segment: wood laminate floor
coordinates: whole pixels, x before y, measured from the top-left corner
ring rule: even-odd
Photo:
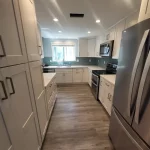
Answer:
[[[41,150],[113,150],[111,143],[109,140],[108,136],[109,122],[109,118],[99,102],[96,101],[92,94],[90,89],[88,85],[62,85],[58,87],[58,96],[52,116],[48,129],[44,144],[43,145],[43,149]]]

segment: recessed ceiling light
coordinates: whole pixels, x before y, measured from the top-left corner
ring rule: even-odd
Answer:
[[[126,33],[126,30],[123,32]]]
[[[56,18],[52,19],[56,22],[58,22],[58,19]]]
[[[100,23],[100,20],[96,20],[96,23]]]
[[[57,31],[60,33],[62,33],[62,31]]]
[[[89,34],[92,32],[88,31],[88,35]]]

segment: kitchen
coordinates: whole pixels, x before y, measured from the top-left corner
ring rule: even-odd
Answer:
[[[93,150],[99,149],[134,150],[150,150],[149,121],[149,108],[150,70],[150,52],[149,48],[150,26],[150,0],[132,0],[124,1],[115,0],[111,1],[107,0],[86,0],[75,1],[71,0],[15,0],[9,1],[1,0],[0,5],[0,88],[0,150],[46,150],[50,149],[55,150]]]

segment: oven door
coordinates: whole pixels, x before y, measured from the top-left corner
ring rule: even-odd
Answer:
[[[99,89],[98,85],[96,85],[93,81],[92,84],[92,92],[94,96],[96,99],[97,101],[98,99],[98,89]]]
[[[92,82],[96,84],[98,87],[99,83],[99,77],[97,75],[93,74],[92,75]]]

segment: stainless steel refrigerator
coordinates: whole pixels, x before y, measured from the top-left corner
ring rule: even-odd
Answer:
[[[150,18],[129,28],[123,31],[122,36],[119,59],[118,64],[117,74],[115,87],[113,104],[111,117],[110,124],[109,135],[116,150],[150,150]]]

